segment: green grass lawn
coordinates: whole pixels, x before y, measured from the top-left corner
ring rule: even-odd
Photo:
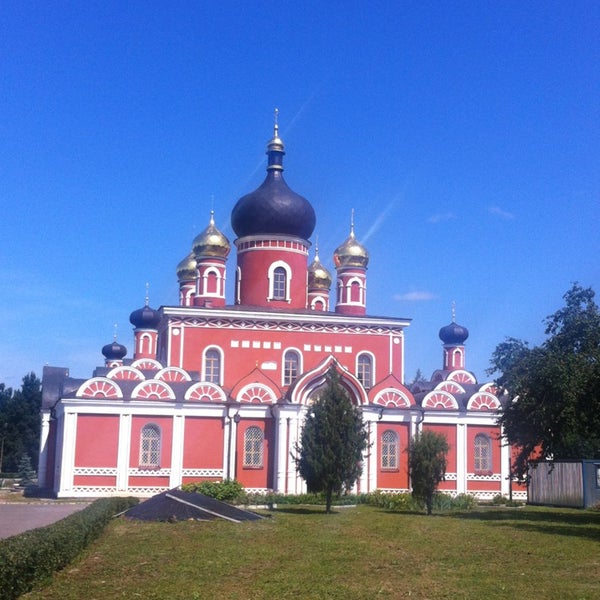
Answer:
[[[56,575],[48,587],[30,593],[25,598],[96,599],[116,598],[171,599],[279,599],[292,598],[345,599],[398,598],[425,599],[600,599],[600,512],[524,507],[519,509],[491,508],[468,513],[426,516],[418,514],[392,513],[366,506],[336,509],[333,515],[325,515],[319,507],[291,507],[273,511],[267,520],[237,524],[223,521],[203,522],[153,523],[115,519],[100,538],[77,561]]]

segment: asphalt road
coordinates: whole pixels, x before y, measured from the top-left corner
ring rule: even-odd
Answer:
[[[0,503],[0,538],[4,538],[19,534],[25,531],[51,524],[69,515],[86,507],[90,503],[80,502],[75,503],[43,502],[30,503],[28,502],[16,502],[14,503]]]

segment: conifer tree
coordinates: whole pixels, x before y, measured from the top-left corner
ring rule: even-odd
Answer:
[[[326,500],[326,512],[330,514],[333,495],[338,495],[352,487],[361,474],[363,454],[368,445],[368,434],[363,423],[360,410],[353,405],[347,393],[340,383],[340,377],[332,366],[327,375],[327,385],[316,400],[309,408],[299,444],[296,445],[296,461],[299,473],[306,482],[310,493],[324,492]]]
[[[427,514],[431,516],[433,505],[433,498],[440,482],[444,480],[447,464],[446,457],[450,447],[445,436],[435,432],[426,430],[413,437],[411,444],[407,451],[409,455],[409,470],[412,488],[412,494],[415,499],[426,506]]]

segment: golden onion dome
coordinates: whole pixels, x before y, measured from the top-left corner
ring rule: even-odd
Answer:
[[[315,289],[330,290],[332,282],[332,277],[329,271],[321,264],[318,254],[318,249],[316,247],[314,261],[308,266],[308,289]]]
[[[197,273],[197,264],[195,256],[193,250],[178,264],[176,270],[178,281],[182,282],[191,280],[196,279]]]
[[[216,257],[227,258],[231,248],[229,240],[217,228],[214,223],[214,211],[211,211],[210,221],[208,227],[195,238],[192,245],[192,252],[197,260],[204,257]]]
[[[360,244],[355,238],[354,231],[354,226],[352,222],[350,236],[334,251],[334,263],[336,268],[351,267],[358,267],[366,269],[369,261],[369,254],[365,247]]]

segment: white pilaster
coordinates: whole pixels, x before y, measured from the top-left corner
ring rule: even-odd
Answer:
[[[128,472],[130,460],[131,442],[132,420],[131,414],[121,414],[119,422],[118,454],[117,457],[117,479],[116,486],[118,491],[126,492],[128,489]]]
[[[295,415],[290,419],[289,436],[289,450],[287,459],[288,469],[288,487],[287,485],[288,494],[299,494],[306,492],[306,486],[304,481],[299,474],[294,460],[291,455],[295,448],[300,438],[302,426],[304,422],[305,411]]]
[[[222,475],[224,481],[231,471],[230,457],[232,440],[232,426],[233,422],[228,413],[223,414],[224,424],[223,451],[222,466],[223,464]]]
[[[73,412],[66,412],[64,416],[63,449],[61,463],[61,472],[60,479],[59,496],[70,495],[73,487],[75,452],[77,421],[77,414]]]
[[[466,431],[466,427],[463,423],[456,424],[456,474],[457,476],[456,487],[457,494],[466,493],[467,487],[467,454]]]
[[[173,418],[172,449],[171,454],[171,469],[170,482],[169,484],[171,488],[178,487],[182,482],[183,455],[184,445],[184,438],[185,420],[184,416],[180,414],[175,414]]]
[[[501,444],[501,494],[507,498],[510,494],[511,476],[510,472],[511,454],[511,448],[509,444],[507,444],[502,431]]]
[[[40,487],[47,487],[49,483],[47,480],[48,475],[47,471],[48,451],[48,442],[50,426],[50,411],[43,411],[41,416],[42,418],[40,436],[40,449],[38,465],[38,480]]]
[[[291,451],[291,448],[288,448],[288,433],[290,418],[280,413],[279,412],[276,422],[276,462],[275,491],[281,493],[285,493],[287,466],[287,458]]]
[[[361,491],[366,492],[371,492],[377,489],[377,477],[379,460],[378,457],[378,421],[373,420],[368,422],[369,432],[369,440],[368,438],[369,448],[365,451],[367,452],[368,476],[365,488],[361,481]]]

